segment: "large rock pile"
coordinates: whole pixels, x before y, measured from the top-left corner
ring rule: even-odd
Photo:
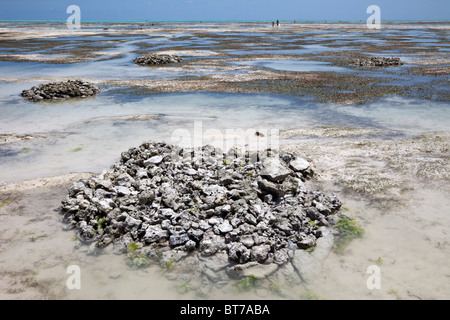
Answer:
[[[403,65],[403,64],[399,58],[377,57],[367,57],[369,58],[355,59],[353,63],[357,66],[368,67],[392,67],[399,66]]]
[[[327,226],[335,221],[334,213],[342,206],[338,198],[316,191],[309,191],[303,180],[312,174],[308,161],[293,154],[271,154],[270,149],[263,153],[241,154],[235,149],[225,153],[210,146],[203,147],[201,151],[181,148],[163,143],[146,143],[122,153],[121,158],[110,170],[89,179],[76,182],[69,188],[69,195],[62,203],[62,211],[69,226],[76,229],[79,240],[85,243],[92,243],[101,248],[111,244],[124,250],[132,243],[141,248],[148,248],[147,253],[150,257],[156,249],[176,250],[188,253],[196,250],[203,256],[212,256],[219,253],[226,254],[229,262],[240,264],[251,262],[262,264],[283,264],[289,260],[288,249],[306,249],[314,246],[324,230],[321,226]]]
[[[25,99],[34,102],[45,100],[53,100],[60,99],[77,98],[75,97],[84,98],[95,95],[100,92],[100,89],[94,85],[88,82],[81,80],[71,80],[60,82],[54,82],[35,86],[28,90],[23,90],[21,95]]]
[[[148,53],[134,59],[134,63],[138,64],[139,65],[161,65],[173,63],[177,63],[182,61],[181,57],[175,55],[163,54]]]

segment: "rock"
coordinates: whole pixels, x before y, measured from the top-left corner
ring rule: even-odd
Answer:
[[[172,209],[168,208],[162,208],[164,209],[160,209],[160,214],[165,218],[170,219],[175,213]]]
[[[193,149],[179,147],[160,142],[151,142],[122,152],[119,161],[99,175],[73,183],[68,190],[68,195],[61,203],[61,211],[68,226],[75,229],[81,246],[94,243],[98,249],[112,244],[114,253],[124,254],[132,241],[139,244],[141,252],[151,259],[161,262],[161,254],[179,259],[184,273],[197,272],[214,281],[217,288],[227,283],[225,268],[244,264],[255,272],[265,272],[287,264],[295,257],[295,252],[316,246],[315,251],[308,256],[323,260],[333,242],[329,236],[329,230],[323,226],[333,225],[337,220],[334,214],[340,209],[341,203],[336,196],[310,190],[300,179],[308,179],[310,167],[295,154],[285,153],[280,155],[273,151],[244,154],[234,149],[227,153],[208,145],[193,154]],[[297,261],[298,268],[307,269]],[[253,266],[262,266],[261,270]]]
[[[148,53],[134,59],[134,63],[135,63],[139,65],[161,65],[173,63],[177,63],[182,61],[182,58],[175,55],[149,53]]]
[[[193,176],[197,174],[197,171],[195,169],[189,168],[185,170],[184,173],[190,176]]]
[[[189,240],[185,243],[185,247],[186,251],[190,252],[191,251],[195,250],[196,246],[196,243],[194,241],[190,240]]]
[[[157,165],[161,163],[163,161],[163,157],[159,155],[152,157],[144,161],[144,163],[143,163],[145,167],[149,166],[151,164]]]
[[[143,239],[146,243],[153,243],[163,241],[168,239],[169,234],[167,230],[164,230],[157,226],[149,226],[146,230]]]
[[[283,180],[292,173],[289,169],[284,166],[278,157],[267,157],[263,162],[263,169],[261,172],[261,177],[262,177],[274,182],[278,182]]]
[[[53,100],[73,98],[84,98],[90,96],[94,96],[99,93],[100,93],[100,89],[94,85],[90,83],[78,79],[76,80],[71,80],[59,82],[54,82],[35,86],[28,90],[23,90],[21,95],[25,99],[32,102],[36,102],[44,100]]]
[[[130,188],[135,182],[134,178],[132,177],[127,173],[121,173],[115,180],[116,185],[118,186],[122,186]]]
[[[202,240],[204,232],[203,230],[197,229],[189,229],[187,233],[188,233],[188,235],[196,241],[198,242]]]
[[[310,164],[307,160],[304,159],[299,157],[289,162],[289,167],[293,170],[297,172],[300,172],[305,170],[309,168]]]
[[[203,255],[208,256],[212,255],[219,251],[224,249],[225,247],[225,242],[224,238],[217,235],[209,231],[205,232],[199,246],[200,251]]]
[[[229,220],[223,220],[225,221],[218,226],[218,227],[220,231],[220,232],[225,233],[229,232],[233,230],[233,227],[230,225]]]
[[[182,245],[188,242],[189,240],[189,239],[188,235],[184,233],[185,234],[175,235],[171,235],[169,238],[169,243],[171,247],[174,247]],[[194,246],[195,248],[195,244],[194,242]]]
[[[98,210],[106,214],[110,212],[115,205],[114,201],[111,199],[105,198],[107,199],[101,200],[100,200],[96,202]]]
[[[235,261],[239,263],[245,263],[249,261],[250,257],[251,251],[241,243],[239,242],[233,242],[229,244],[228,245],[228,253],[229,259]]]
[[[140,219],[136,219],[130,216],[127,216],[125,220],[124,224],[126,231],[137,231],[140,226],[142,222]]]
[[[303,182],[298,178],[290,176],[288,176],[283,182],[281,185],[281,189],[286,193],[295,195],[301,186],[304,186]]]
[[[138,197],[138,203],[141,205],[145,205],[145,204],[153,202],[154,198],[155,200],[155,195],[154,191],[150,190],[149,191],[145,191],[140,193]]]
[[[83,181],[79,181],[75,182],[68,188],[69,196],[73,197],[80,193],[84,192],[87,188]]]
[[[403,62],[401,62],[400,58],[377,57],[376,57],[366,57],[368,58],[356,59],[353,62],[354,65],[365,67],[392,67],[399,66],[403,65]]]
[[[262,179],[258,181],[258,187],[262,190],[273,195],[277,198],[281,198],[284,197],[286,191],[282,190],[282,186],[266,180],[264,179]]]
[[[254,260],[260,263],[264,263],[266,260],[271,249],[269,245],[260,245],[258,246],[254,246],[251,250],[251,254],[252,260]]]
[[[317,208],[315,207],[310,207],[306,209],[306,213],[308,217],[312,220],[316,220],[320,219],[321,215]]]
[[[94,178],[92,181],[94,182],[93,187],[94,188],[102,188],[106,190],[110,190],[113,186],[113,184],[110,180],[98,179]]]
[[[131,194],[131,192],[129,188],[121,186],[117,186],[112,189],[120,196],[126,196]]]
[[[243,244],[244,246],[248,248],[252,248],[254,246],[255,242],[252,235],[244,235],[240,237],[239,242]]]

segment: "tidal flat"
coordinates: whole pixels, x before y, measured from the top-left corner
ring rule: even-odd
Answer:
[[[67,30],[65,24],[47,23],[1,23],[0,28],[0,231],[0,299],[297,299],[449,299],[449,285],[450,167],[449,22],[385,22],[381,30],[368,30],[364,23],[289,23],[273,28],[270,23],[83,24],[81,30]],[[142,268],[130,265],[126,255],[118,255],[110,248],[98,251],[78,243],[73,230],[65,230],[59,208],[72,182],[101,174],[119,160],[122,152],[146,142],[189,143],[200,133],[203,145],[231,146],[239,140],[250,144],[260,134],[278,139],[279,152],[299,154],[311,164],[315,175],[304,183],[311,189],[335,194],[342,203],[341,213],[355,221],[365,232],[339,250],[330,250],[318,268],[306,278],[291,285],[273,276],[254,282],[250,277],[218,284],[207,277],[189,277],[179,271],[177,262],[161,265],[155,263]],[[79,79],[93,83],[102,90],[95,97],[32,103],[20,97],[21,92],[39,84]],[[148,52],[181,56],[182,62],[160,66],[139,66],[132,62],[135,58]],[[375,57],[399,57],[403,65],[388,67],[361,67],[354,60]],[[81,289],[69,289],[67,267],[75,264],[81,268]],[[370,290],[368,267],[377,265],[381,272],[381,288]],[[294,271],[286,267],[279,273],[287,277]]]

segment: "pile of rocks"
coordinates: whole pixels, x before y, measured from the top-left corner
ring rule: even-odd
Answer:
[[[375,57],[367,57],[369,58],[355,59],[353,63],[357,66],[368,67],[392,67],[399,66],[403,65],[403,64],[399,58],[376,57]]]
[[[139,65],[162,65],[172,63],[177,63],[182,61],[181,57],[175,55],[163,54],[148,53],[134,59],[134,63],[138,64]]]
[[[100,89],[94,85],[88,82],[81,80],[71,80],[59,82],[54,82],[35,86],[28,90],[23,90],[21,94],[24,99],[34,102],[45,100],[52,100],[74,98],[78,97],[80,98],[84,98],[98,94],[100,91]]]
[[[68,197],[62,201],[62,212],[69,227],[76,230],[78,239],[84,243],[95,243],[95,247],[102,248],[111,244],[120,252],[126,252],[131,244],[140,248],[147,248],[143,251],[150,258],[158,251],[177,251],[186,254],[197,252],[203,257],[217,254],[226,255],[225,263],[282,264],[290,260],[287,250],[306,249],[314,246],[328,225],[337,222],[335,214],[342,204],[335,196],[308,190],[303,181],[313,173],[307,160],[290,153],[275,153],[269,150],[257,153],[241,153],[235,148],[226,153],[211,146],[205,146],[200,150],[186,149],[162,143],[146,143],[122,153],[120,161],[113,165],[112,169],[89,179],[76,182],[71,185]]]

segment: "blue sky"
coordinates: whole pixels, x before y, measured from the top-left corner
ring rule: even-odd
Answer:
[[[173,20],[190,20],[194,21],[217,20],[354,20],[367,20],[368,16],[366,10],[369,5],[378,5],[381,9],[381,18],[387,20],[450,20],[450,0],[67,0],[1,0],[0,11],[0,20],[66,20],[70,14],[65,13],[68,6],[74,4],[81,8],[81,20],[150,20],[154,21]]]

